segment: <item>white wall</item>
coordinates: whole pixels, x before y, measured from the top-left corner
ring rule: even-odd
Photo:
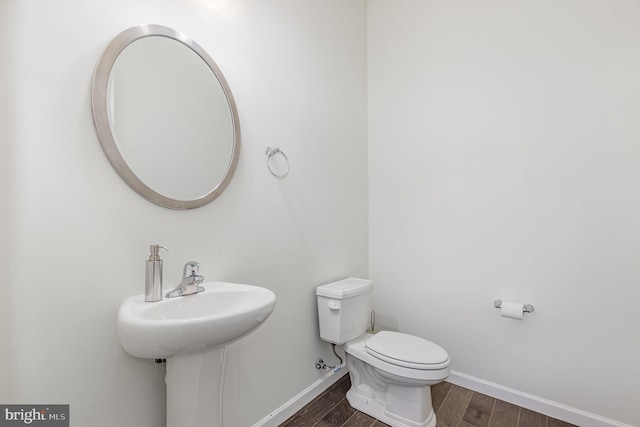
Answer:
[[[640,425],[637,384],[640,377],[637,302],[640,297],[640,166],[640,25],[640,3],[633,1],[478,1],[370,0],[368,4],[368,73],[370,200],[370,275],[376,284],[376,305],[382,323],[432,339],[450,351],[454,370],[632,425]],[[498,298],[533,303],[536,311],[523,321],[502,318],[491,302]]]
[[[367,275],[366,75],[365,1],[227,0],[61,1],[14,0],[2,3],[2,29],[8,24],[10,39],[0,47],[9,69],[1,84],[13,90],[1,109],[12,111],[11,127],[2,122],[2,164],[1,195],[10,194],[0,218],[2,237],[2,265],[0,403],[70,403],[72,425],[157,427],[164,424],[164,367],[124,355],[114,331],[117,310],[124,297],[143,292],[144,265],[151,242],[169,246],[165,259],[165,277],[175,282],[185,260],[200,260],[205,278],[261,285],[273,290],[279,298],[275,312],[260,330],[229,348],[224,397],[224,425],[250,426],[322,376],[313,366],[317,356],[332,360],[330,347],[318,339],[314,291],[316,285],[347,276]],[[193,211],[172,211],[143,200],[122,182],[103,154],[93,126],[90,104],[91,75],[99,56],[113,36],[128,27],[145,23],[165,24],[188,34],[209,52],[226,75],[238,105],[243,138],[239,169],[225,193],[211,204]],[[291,172],[287,181],[276,181],[265,168],[265,146],[280,146],[290,158]],[[7,183],[6,155],[11,154],[15,178]]]
[[[11,152],[9,148],[9,128],[11,111],[8,101],[10,86],[6,55],[0,55],[0,94],[0,199],[4,201],[3,207],[0,211],[0,276],[7,278],[9,274],[10,260],[10,251],[8,245],[11,226],[11,216],[12,207],[8,202],[10,193],[12,172],[11,163]],[[0,298],[0,360],[7,360],[11,341],[10,312],[10,296],[6,286],[0,286],[6,297]],[[9,52],[8,38],[9,30],[9,23],[7,19],[7,2],[0,2],[0,52]],[[0,370],[0,383],[8,387],[12,386],[10,370]]]

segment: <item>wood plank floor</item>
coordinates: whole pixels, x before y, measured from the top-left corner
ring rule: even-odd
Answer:
[[[443,382],[432,387],[433,406],[437,417],[437,427],[569,427],[573,425],[546,416],[446,382]],[[315,427],[382,427],[388,425],[352,408],[346,400],[346,393],[350,386],[349,374],[344,377],[306,406],[283,423],[279,427],[292,427],[296,426]]]

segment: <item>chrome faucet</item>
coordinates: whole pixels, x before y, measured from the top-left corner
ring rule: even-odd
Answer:
[[[200,285],[204,280],[204,276],[198,274],[200,264],[195,261],[188,261],[184,267],[184,271],[181,283],[174,289],[166,294],[166,298],[170,298],[194,294],[206,290]]]

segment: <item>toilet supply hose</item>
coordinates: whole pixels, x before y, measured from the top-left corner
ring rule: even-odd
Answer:
[[[332,342],[332,349],[335,356],[340,360],[340,364],[335,365],[331,366],[332,365],[328,365],[321,359],[317,359],[315,365],[316,369],[320,369],[327,370],[332,369],[334,373],[335,372],[338,372],[342,367],[344,363],[342,357],[337,353],[336,348],[336,344]]]
[[[343,364],[343,360],[336,351],[336,343],[332,344],[332,349],[334,354],[340,361],[340,368]]]

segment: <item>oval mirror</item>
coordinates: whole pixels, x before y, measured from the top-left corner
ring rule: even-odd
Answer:
[[[221,71],[203,48],[183,34],[170,28],[158,25],[144,25],[128,29],[116,36],[107,47],[98,62],[92,81],[92,107],[95,125],[104,151],[116,171],[131,188],[147,199],[161,206],[176,209],[188,209],[202,206],[210,202],[223,192],[231,179],[238,161],[240,145],[240,131],[236,106],[230,89]]]

